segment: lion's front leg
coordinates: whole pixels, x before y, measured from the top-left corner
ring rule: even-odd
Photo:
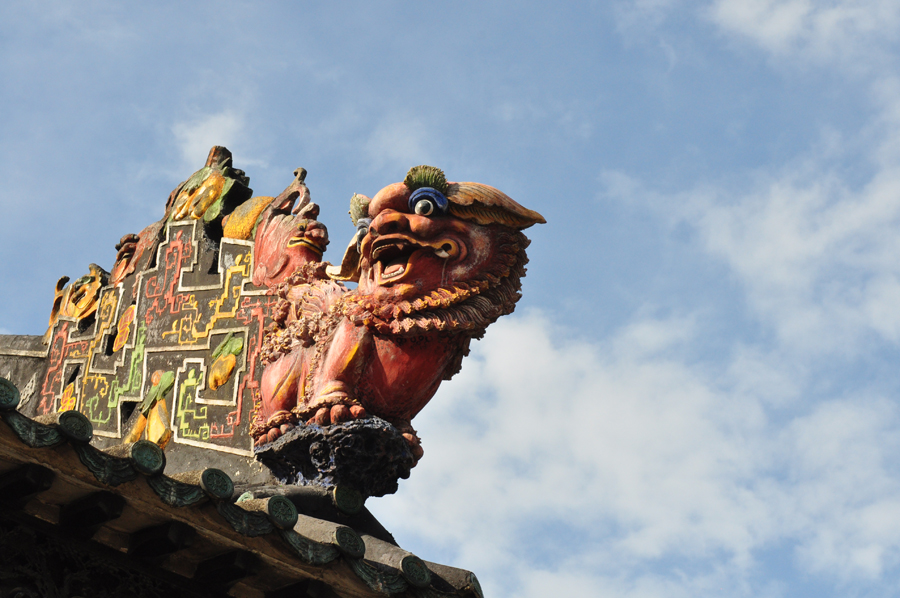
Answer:
[[[251,434],[256,445],[274,441],[293,426],[298,419],[291,411],[296,408],[298,394],[302,396],[305,385],[305,380],[308,369],[308,356],[305,349],[298,348],[267,366],[263,372],[260,388],[260,400],[257,422],[251,428]]]
[[[298,414],[301,418],[305,417],[309,418],[309,423],[324,425],[363,418],[366,414],[355,393],[360,379],[371,357],[373,349],[373,341],[371,333],[364,326],[356,326],[348,320],[343,320],[336,329],[325,352],[324,357],[314,372],[310,398]]]

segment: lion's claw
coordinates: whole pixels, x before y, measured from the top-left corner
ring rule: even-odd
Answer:
[[[424,454],[424,450],[421,446],[421,442],[417,435],[413,432],[404,432],[402,435],[409,445],[412,454],[416,461],[420,460]]]
[[[314,415],[307,420],[307,424],[315,424],[321,426],[342,423],[357,419],[364,419],[367,415],[365,408],[357,404],[350,404],[340,403],[335,405],[321,407],[317,409]]]
[[[255,440],[254,445],[258,447],[273,442],[297,425],[303,425],[303,420],[308,425],[315,424],[321,426],[342,423],[367,417],[367,413],[364,407],[346,399],[340,403],[321,406],[312,413],[307,413],[280,411],[269,418],[265,428]]]
[[[334,423],[342,423],[348,421],[352,418],[350,410],[346,405],[336,405],[331,408],[330,412],[331,422]]]
[[[318,409],[314,417],[309,422],[317,424],[321,426],[327,425],[330,421],[330,411],[327,407],[323,407]]]

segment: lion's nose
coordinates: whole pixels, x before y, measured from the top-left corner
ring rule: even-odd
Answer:
[[[375,236],[410,232],[410,225],[408,215],[400,212],[391,211],[381,213],[374,219],[369,228],[370,233]]]
[[[369,232],[372,237],[394,234],[408,235],[423,240],[431,239],[440,233],[442,224],[437,220],[425,216],[390,210],[392,211],[383,211],[374,218],[369,228]]]

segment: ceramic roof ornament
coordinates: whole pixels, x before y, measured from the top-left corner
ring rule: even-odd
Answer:
[[[249,180],[243,171],[232,168],[232,153],[222,146],[215,146],[210,150],[205,166],[196,172],[173,193],[174,197],[166,212],[169,219],[176,221],[188,218],[210,222],[228,211],[229,203],[234,206],[249,198],[250,192],[248,186]]]
[[[370,199],[354,194],[350,212],[357,228],[340,266],[325,269],[330,278],[358,282],[356,290],[309,270],[280,286],[274,326],[264,342],[261,399],[252,433],[264,461],[290,461],[290,441],[309,435],[296,426],[343,426],[351,434],[362,434],[363,425],[347,426],[347,422],[375,418],[384,429],[382,420],[401,433],[410,453],[385,448],[382,453],[400,452],[395,469],[381,471],[373,463],[365,465],[379,473],[347,480],[367,494],[377,494],[386,490],[380,478],[404,477],[425,452],[410,422],[436,393],[440,384],[458,372],[472,338],[480,338],[489,324],[514,310],[525,271],[527,239],[520,230],[545,220],[492,187],[475,183],[449,183],[440,169],[429,166],[411,168],[404,181],[384,188]],[[301,451],[296,462],[297,473],[308,476]],[[289,434],[277,447],[265,448]]]
[[[217,145],[211,149],[205,165],[170,193],[161,220],[120,239],[111,274],[91,264],[92,275],[64,288],[58,285],[43,350],[17,348],[8,353],[15,383],[28,390],[21,406],[26,416],[41,417],[72,410],[88,418],[100,448],[140,438],[163,447],[171,470],[194,465],[205,453],[254,473],[256,481],[349,488],[365,497],[391,493],[425,453],[411,422],[435,394],[440,384],[458,372],[471,342],[499,317],[512,312],[519,297],[529,241],[521,231],[545,219],[493,187],[477,183],[448,181],[441,169],[426,165],[411,168],[402,182],[388,185],[370,197],[354,193],[349,210],[354,229],[339,264],[323,260],[329,237],[306,183],[307,171],[301,168],[278,196],[253,196],[246,173],[233,167],[231,151]]]
[[[127,569],[136,563],[154,579],[140,555],[160,548],[157,538],[166,536],[167,561],[179,575],[187,573],[201,596],[212,582],[216,596],[233,584],[234,595],[298,595],[484,598],[476,578],[469,572],[426,562],[402,549],[365,507],[366,498],[393,493],[424,453],[411,421],[458,370],[471,342],[499,317],[512,312],[519,297],[528,243],[522,230],[544,219],[487,184],[449,182],[438,167],[418,166],[371,197],[354,193],[349,209],[353,230],[339,263],[323,261],[329,238],[300,167],[278,196],[253,196],[246,173],[234,168],[230,151],[216,145],[202,168],[170,192],[160,220],[119,239],[110,273],[95,264],[78,280],[61,279],[48,303],[51,324],[45,336],[0,334],[0,395],[0,486],[25,492],[6,507],[29,513],[63,512],[57,525],[114,548],[116,562]],[[180,542],[196,532],[202,547]],[[124,533],[129,537],[126,559],[120,552]],[[80,516],[100,509],[103,521]],[[52,557],[46,561],[61,570],[69,566]],[[96,574],[98,583],[116,576]],[[10,480],[29,481],[21,489]]]

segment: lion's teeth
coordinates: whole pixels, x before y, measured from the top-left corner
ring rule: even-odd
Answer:
[[[436,249],[435,254],[439,257],[443,259],[446,259],[450,257],[450,255],[446,250],[442,249]]]
[[[404,273],[406,267],[402,265],[395,265],[390,267],[383,271],[382,276],[383,279],[388,279],[396,277]]]

